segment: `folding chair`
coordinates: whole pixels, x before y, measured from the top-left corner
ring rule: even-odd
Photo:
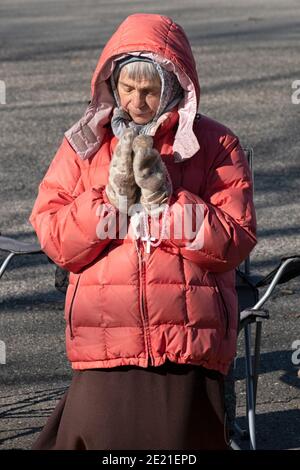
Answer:
[[[241,429],[236,422],[235,414],[232,420],[232,432],[236,431],[242,439],[249,439],[249,445],[251,450],[256,450],[256,438],[255,419],[258,377],[259,377],[259,370],[262,324],[263,320],[269,319],[269,312],[263,306],[271,296],[275,288],[279,284],[284,283],[300,275],[300,255],[293,255],[288,257],[282,258],[277,267],[265,277],[254,275],[251,274],[250,263],[250,255],[236,271],[236,288],[238,296],[239,306],[239,332],[244,331],[245,361],[246,396],[247,422],[247,430]],[[253,148],[245,148],[244,150],[252,175],[254,182],[253,161]],[[229,389],[229,395],[235,403],[234,390],[233,391],[234,384],[233,369],[231,369],[227,381]],[[254,346],[251,345],[251,326],[255,325],[254,338]],[[259,300],[259,288],[269,286],[263,295]],[[231,447],[235,450],[240,450],[240,448],[232,438]],[[233,382],[230,389],[230,381]]]
[[[269,318],[269,314],[267,310],[262,308],[272,294],[277,285],[287,282],[300,275],[300,255],[294,255],[282,258],[278,265],[267,276],[259,278],[243,273],[239,271],[238,276],[242,277],[244,281],[236,287],[238,293],[239,301],[248,303],[248,299],[252,296],[256,296],[259,288],[269,286],[260,299],[255,302],[252,307],[240,311],[240,315],[239,332],[244,331],[245,359],[246,396],[247,414],[247,430],[241,429],[237,424],[235,419],[234,424],[234,430],[237,431],[242,439],[249,439],[249,443],[250,449],[255,450],[256,446],[255,419],[256,408],[257,388],[259,373],[260,352],[262,325],[262,321]],[[253,323],[255,325],[254,338],[254,345],[252,349],[251,345],[251,327]],[[241,450],[233,439],[230,446],[236,450]],[[247,288],[244,287],[247,283]]]

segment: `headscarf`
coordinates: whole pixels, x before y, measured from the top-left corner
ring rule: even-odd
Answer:
[[[151,132],[157,124],[157,120],[165,113],[171,110],[183,98],[183,91],[178,81],[177,77],[173,73],[168,71],[156,62],[148,58],[128,55],[118,63],[110,77],[111,86],[117,106],[114,110],[111,122],[111,126],[114,133],[119,139],[127,127],[133,128],[140,134],[151,135]],[[117,88],[117,78],[120,74],[121,68],[129,63],[139,61],[149,62],[153,64],[158,72],[161,82],[161,93],[159,106],[155,115],[152,120],[145,124],[139,124],[135,123],[127,112],[121,107],[119,94]]]

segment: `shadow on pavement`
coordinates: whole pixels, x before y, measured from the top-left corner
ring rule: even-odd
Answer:
[[[291,449],[300,449],[300,436],[299,432],[300,426],[300,410],[292,409],[294,410],[286,410],[263,413],[258,413],[256,416],[256,438],[257,450],[261,449],[270,450],[274,449],[278,450]],[[237,421],[238,425],[245,429],[246,423],[245,418],[238,418]],[[243,450],[250,449],[246,441],[239,441],[238,443]],[[278,436],[280,436],[280,447],[278,447]]]
[[[11,442],[22,437],[34,434],[41,430],[46,420],[54,408],[57,402],[67,390],[67,387],[60,386],[52,389],[48,388],[34,392],[30,392],[23,394],[19,397],[15,396],[8,396],[9,400],[5,400],[6,396],[0,398],[8,402],[1,405],[0,420],[0,446],[6,443],[6,445]],[[43,425],[41,426],[36,426],[39,417],[43,419],[38,421]],[[7,420],[9,420],[10,425],[7,427]],[[30,420],[34,421],[30,427]],[[21,425],[18,429],[17,424]],[[27,427],[23,427],[25,423]]]

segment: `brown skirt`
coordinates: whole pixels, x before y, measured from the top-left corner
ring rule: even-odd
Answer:
[[[143,368],[135,366],[120,366],[115,368],[74,371],[73,378],[68,390],[59,402],[33,446],[32,450],[143,450],[156,449],[175,450],[228,449],[225,423],[223,377],[220,373],[207,370],[199,366],[191,365],[180,365],[167,361],[163,366]]]

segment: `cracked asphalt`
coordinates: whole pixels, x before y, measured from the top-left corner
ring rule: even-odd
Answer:
[[[299,126],[300,104],[292,104],[293,82],[300,79],[299,45],[300,41],[300,6],[298,0],[246,1],[225,1],[179,0],[160,2],[87,0],[0,0],[0,80],[6,85],[6,104],[0,104],[0,233],[22,241],[33,241],[35,237],[28,220],[37,192],[38,186],[58,147],[64,132],[83,114],[89,98],[91,76],[105,42],[124,18],[133,12],[155,12],[168,15],[183,26],[190,40],[196,59],[202,89],[200,112],[224,123],[239,136],[243,146],[250,146],[254,149],[255,195],[258,224],[258,243],[251,256],[252,273],[265,275],[277,265],[281,257],[300,253],[300,139]],[[0,449],[29,449],[50,413],[70,382],[71,371],[65,355],[63,310],[65,297],[54,289],[54,266],[42,255],[15,257],[0,282],[0,340],[6,343],[6,364],[0,364]],[[257,404],[257,444],[259,449],[300,449],[300,407],[298,365],[292,363],[293,343],[300,339],[300,292],[299,278],[279,286],[267,306],[271,318],[263,326],[261,365]],[[243,343],[240,337],[237,364],[237,412],[240,424],[244,425],[245,401],[243,366]],[[0,260],[4,260],[4,253],[0,251]]]

